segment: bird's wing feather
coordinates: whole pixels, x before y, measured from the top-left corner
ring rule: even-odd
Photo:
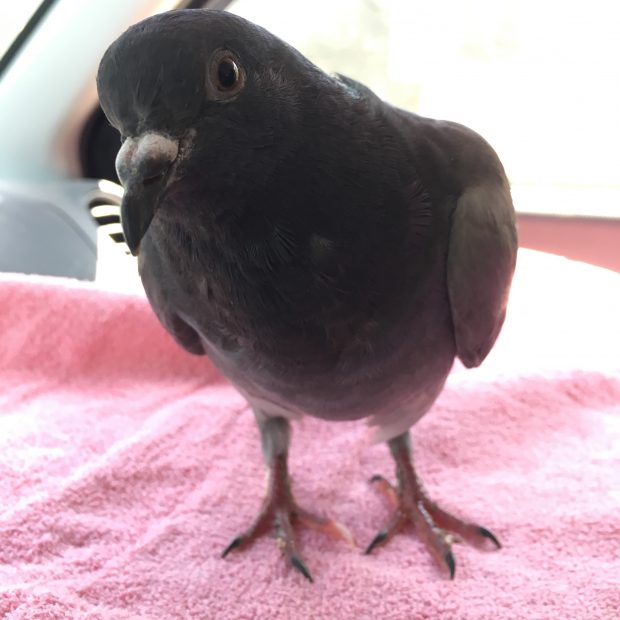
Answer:
[[[152,250],[150,237],[148,232],[141,244],[141,249],[138,260],[139,271],[147,297],[157,317],[166,330],[170,333],[178,344],[189,352],[196,355],[205,355],[205,350],[200,336],[196,330],[176,312],[169,301],[170,293],[165,291],[167,285],[168,290],[174,284],[174,280],[167,276],[163,268],[161,255]]]
[[[165,317],[159,314],[158,315],[161,321],[177,342],[179,344],[189,352],[195,355],[203,355],[206,353],[202,342],[197,332],[186,322],[176,314],[169,314]]]
[[[467,368],[478,366],[488,354],[496,339],[504,321],[508,295],[516,260],[517,241],[514,220],[514,212],[509,190],[504,183],[487,183],[466,189],[458,200],[452,218],[447,261],[447,281],[458,356]]]

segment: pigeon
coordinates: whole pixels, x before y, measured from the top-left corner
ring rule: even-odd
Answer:
[[[488,529],[448,513],[430,498],[414,468],[409,429],[433,406],[457,357],[467,368],[479,366],[493,347],[504,320],[517,251],[515,215],[506,173],[493,148],[475,132],[454,122],[426,118],[388,104],[359,82],[341,75],[328,75],[284,41],[239,16],[216,10],[188,9],[157,14],[131,26],[103,54],[97,74],[98,97],[107,119],[122,135],[115,166],[124,189],[121,211],[123,233],[137,264],[148,300],[163,327],[190,353],[207,356],[246,399],[257,421],[269,483],[257,517],[221,554],[245,548],[270,532],[286,560],[309,580],[313,578],[298,549],[296,527],[309,526],[337,539],[353,542],[343,525],[301,507],[293,493],[287,464],[292,421],[306,415],[333,422],[365,419],[375,430],[375,441],[386,442],[396,464],[396,485],[379,475],[371,480],[393,503],[393,515],[366,548],[367,554],[411,524],[438,565],[453,579],[456,566],[451,544],[457,539],[481,548],[500,548],[498,538]]]

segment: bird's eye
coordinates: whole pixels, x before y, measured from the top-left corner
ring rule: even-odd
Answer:
[[[234,87],[239,78],[239,68],[232,58],[223,58],[219,63],[217,70],[218,86],[220,90],[226,91]]]
[[[217,50],[211,58],[208,76],[208,93],[211,99],[222,101],[229,100],[236,96],[243,87],[245,83],[245,74],[239,62],[233,53],[227,50]]]

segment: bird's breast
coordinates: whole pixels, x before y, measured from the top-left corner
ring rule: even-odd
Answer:
[[[309,235],[302,254],[296,239],[296,255],[267,267],[261,250],[240,249],[230,254],[203,247],[156,222],[142,244],[141,273],[145,289],[158,316],[171,311],[197,333],[209,358],[251,401],[279,410],[337,419],[352,419],[374,414],[380,409],[401,404],[429,386],[442,384],[454,358],[454,345],[440,259],[431,264],[432,270],[421,278],[411,278],[408,290],[390,267],[384,272],[374,266],[363,269],[348,256],[338,253],[338,244],[319,234]]]

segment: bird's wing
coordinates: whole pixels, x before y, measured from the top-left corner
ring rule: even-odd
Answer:
[[[199,335],[192,327],[176,314],[170,314],[164,317],[157,313],[162,323],[178,343],[189,352],[195,355],[205,355],[205,350]]]
[[[189,352],[196,355],[205,355],[205,350],[201,339],[198,333],[189,323],[185,321],[169,303],[170,291],[164,293],[164,288],[168,282],[168,289],[171,286],[170,282],[174,282],[173,278],[166,276],[160,255],[150,247],[151,241],[147,233],[141,245],[141,249],[138,260],[139,271],[146,294],[153,310],[162,325],[173,337],[178,344]],[[148,256],[148,260],[144,257]]]
[[[516,261],[517,242],[514,211],[509,190],[506,184],[493,182],[467,188],[461,195],[452,216],[447,263],[447,281],[458,356],[467,368],[478,366],[488,354],[496,339],[504,321],[509,290]]]

